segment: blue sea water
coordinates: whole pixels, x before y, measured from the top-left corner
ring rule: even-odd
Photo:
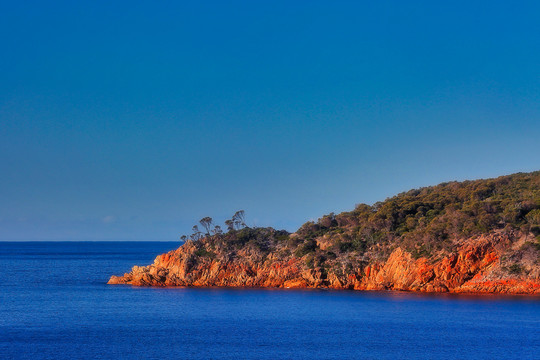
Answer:
[[[178,243],[148,242],[0,242],[0,359],[437,359],[540,359],[540,297],[429,295],[406,293],[309,290],[141,288],[105,285],[109,275],[126,273],[133,264],[150,264],[157,254],[176,248]]]

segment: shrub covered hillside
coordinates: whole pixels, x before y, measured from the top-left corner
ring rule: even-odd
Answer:
[[[222,286],[289,286],[368,289],[375,288],[428,291],[540,292],[540,172],[514,174],[493,179],[446,183],[405,192],[373,205],[359,204],[353,211],[326,215],[314,222],[307,222],[294,233],[266,228],[251,228],[246,226],[243,211],[239,211],[226,223],[227,231],[213,225],[211,217],[203,218],[200,223],[204,228],[204,233],[195,225],[189,241],[187,235],[181,238],[187,242],[177,250],[158,258],[155,265],[136,269],[122,278],[113,276],[110,283],[127,283],[143,285]],[[526,287],[506,281],[530,281]],[[479,279],[483,281],[482,285],[470,285]]]
[[[422,188],[408,191],[371,206],[363,204],[357,205],[353,211],[323,216],[316,222],[307,222],[292,236],[298,246],[294,252],[298,256],[314,253],[322,246],[329,251],[331,258],[335,254],[360,261],[374,258],[385,258],[395,247],[401,247],[416,257],[436,258],[450,253],[461,240],[496,230],[517,231],[530,236],[530,246],[540,249],[540,171],[530,173],[520,173],[493,179],[443,183],[436,186]]]

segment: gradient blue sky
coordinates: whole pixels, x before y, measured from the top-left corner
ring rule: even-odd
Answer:
[[[372,203],[409,189],[451,180],[474,179],[540,169],[540,10],[538,2],[485,1],[368,2],[310,1],[180,2],[98,1],[34,2],[0,1],[0,240],[175,240],[206,214],[221,222],[239,209],[245,209],[249,224],[294,230],[306,221],[328,213],[352,209],[356,203]]]

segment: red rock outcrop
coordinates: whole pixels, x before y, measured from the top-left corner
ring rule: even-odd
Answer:
[[[194,242],[188,242],[176,250],[158,256],[152,265],[142,267],[134,266],[131,272],[119,277],[112,275],[108,284],[128,284],[136,286],[182,286],[205,287],[265,287],[288,288],[321,288],[367,290],[391,290],[433,292],[533,294],[540,294],[540,281],[539,277],[512,276],[501,271],[501,255],[510,244],[509,238],[497,233],[464,240],[455,252],[437,259],[428,259],[423,257],[416,259],[409,253],[398,247],[391,254],[386,261],[375,261],[361,268],[353,269],[347,273],[332,271],[321,267],[309,269],[302,259],[292,255],[285,259],[279,258],[271,253],[265,257],[246,247],[230,258],[220,252],[218,256],[202,256],[197,253],[201,249]]]

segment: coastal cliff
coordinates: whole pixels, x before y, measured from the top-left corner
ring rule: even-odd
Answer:
[[[143,286],[321,288],[366,290],[391,290],[433,292],[484,293],[540,294],[540,172],[525,174],[516,174],[495,179],[448,183],[404,193],[372,206],[358,205],[354,211],[336,215],[329,214],[314,222],[308,222],[294,233],[266,228],[250,228],[230,221],[229,232],[209,232],[194,241],[188,240],[176,250],[158,256],[152,265],[134,266],[130,273],[111,277],[108,283]],[[211,218],[205,218],[201,224],[211,223]]]

